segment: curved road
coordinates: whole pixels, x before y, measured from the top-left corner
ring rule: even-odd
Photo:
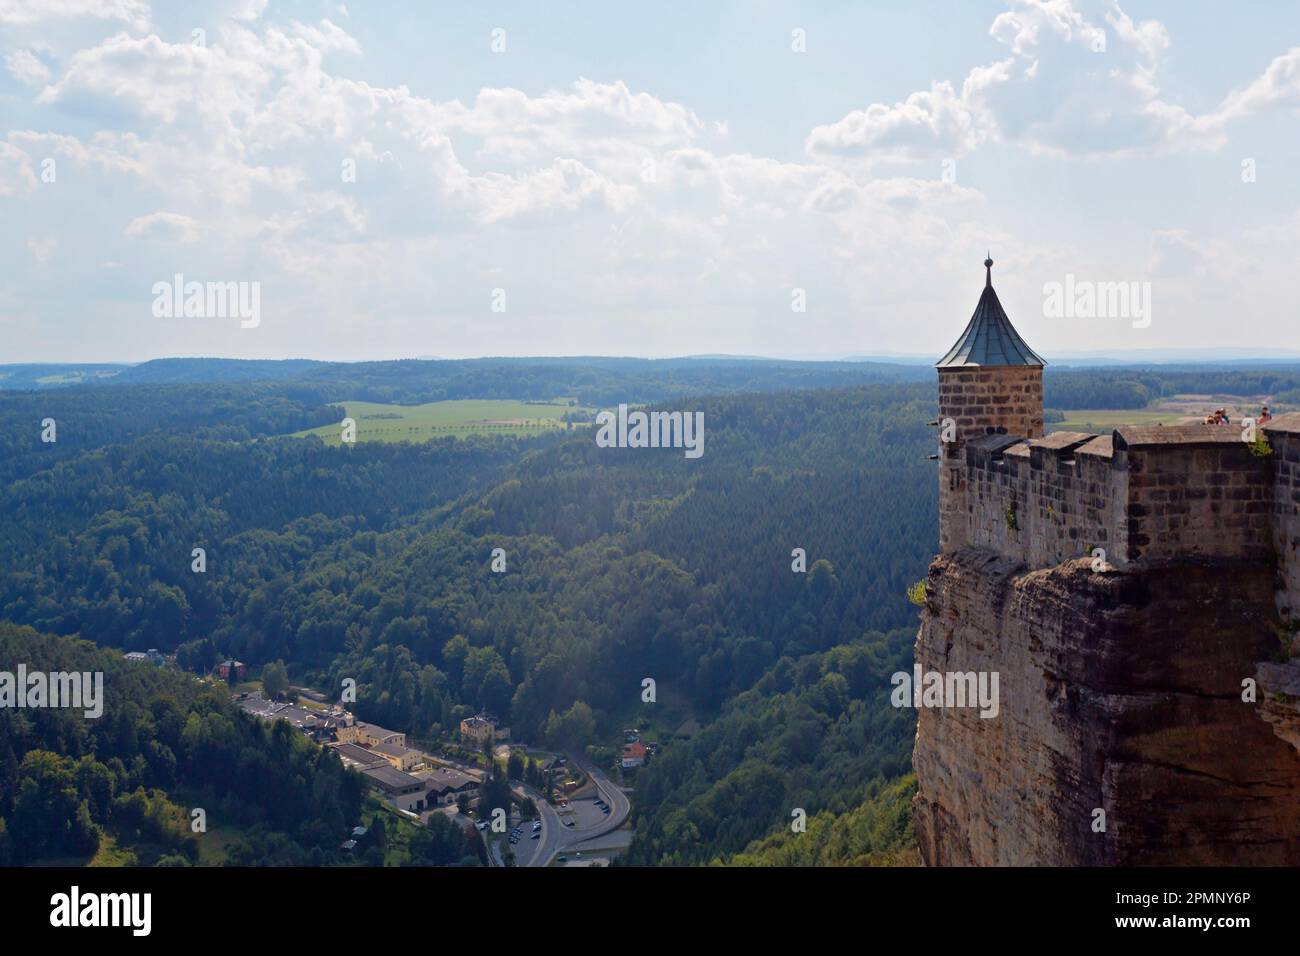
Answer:
[[[572,831],[570,835],[574,838],[566,841],[566,845],[575,845],[609,833],[619,828],[630,814],[630,800],[624,791],[613,783],[605,774],[584,758],[570,754],[569,759],[593,780],[597,790],[611,808],[611,812],[605,821],[595,827]]]
[[[542,836],[527,865],[531,867],[547,867],[554,856],[573,846],[580,844],[618,829],[630,814],[631,805],[629,797],[602,772],[584,758],[569,753],[569,760],[590,777],[600,795],[612,809],[607,819],[593,827],[569,829],[563,826],[555,809],[545,801],[544,797],[530,788],[520,787],[516,792],[525,792],[534,799],[542,819]]]
[[[542,824],[541,837],[524,867],[545,867],[561,848],[560,843],[565,829],[562,825],[557,812],[545,799],[544,795],[530,787],[521,785],[514,790],[517,796],[527,796],[532,798],[538,810]]]

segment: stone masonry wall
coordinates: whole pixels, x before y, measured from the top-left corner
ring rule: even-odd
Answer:
[[[1250,447],[1236,428],[1199,426],[1123,426],[1107,437],[1061,432],[1037,439],[974,430],[944,454],[941,470],[941,554],[930,566],[915,661],[923,672],[999,674],[1000,708],[995,718],[961,706],[919,709],[913,763],[918,783],[913,822],[926,865],[1299,865],[1300,854],[1300,412],[1263,426],[1270,449]],[[1086,552],[1105,547],[1109,563],[1095,572]],[[1105,811],[1105,831],[1093,829],[1098,809]]]
[[[1236,440],[1211,447],[1196,447],[1161,445],[1116,450],[1115,467],[1126,470],[1128,478],[1127,520],[1123,523],[1124,561],[1130,568],[1190,559],[1223,558],[1270,560],[1273,554],[1271,513],[1274,507],[1272,464],[1268,457],[1255,456],[1244,442]]]
[[[960,461],[945,459],[940,462],[939,475],[939,553],[946,553],[964,546],[968,539],[966,470]]]
[[[1275,549],[1279,566],[1278,608],[1284,622],[1292,628],[1300,626],[1300,428],[1291,433],[1269,431],[1269,437],[1274,450],[1273,460],[1274,476],[1272,522]]]
[[[1108,560],[1115,550],[1115,530],[1122,521],[1126,474],[1111,467],[1109,440],[1092,438],[1081,447],[1058,449],[1035,447],[1035,443],[1021,443],[1006,448],[1000,455],[974,442],[967,455],[967,495],[969,543],[1016,556],[1034,568],[1048,567],[1089,554],[1094,546],[1106,549]]]
[[[955,439],[942,444],[939,480],[940,534],[940,552],[945,553],[964,545],[967,537],[965,456],[967,442],[991,433],[1033,438],[1043,435],[1042,367],[1011,367],[939,369],[939,413],[941,434],[943,420],[952,419],[956,426]]]
[[[956,422],[960,442],[1001,429],[1003,433],[1026,438],[1035,438],[1043,435],[1042,368],[1027,366],[999,366],[1001,367],[939,369],[939,419],[950,417]]]
[[[948,517],[949,540],[940,553],[951,553],[967,545],[982,546],[1022,560],[1032,568],[1047,568],[1103,547],[1108,562],[1121,569],[1151,567],[1176,561],[1234,559],[1265,561],[1295,553],[1300,543],[1300,519],[1295,508],[1300,467],[1285,456],[1297,454],[1300,436],[1275,435],[1279,447],[1273,456],[1256,456],[1235,430],[1213,433],[1203,442],[1167,441],[1150,444],[1127,444],[1118,430],[1112,440],[1078,433],[1057,433],[1029,443],[990,435],[967,442],[963,490],[964,518]],[[1291,560],[1283,569],[1288,590],[1300,607],[1300,560]],[[1183,438],[1170,427],[1168,438]]]

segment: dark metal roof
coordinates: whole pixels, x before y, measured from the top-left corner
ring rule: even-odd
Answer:
[[[1025,342],[1012,326],[991,284],[992,258],[985,260],[986,272],[986,285],[967,327],[949,352],[935,366],[939,368],[999,366],[1032,366],[1041,367],[1047,364]]]
[[[999,433],[990,433],[973,438],[967,443],[968,447],[995,454],[999,454],[1009,447],[1025,441],[1022,437]]]

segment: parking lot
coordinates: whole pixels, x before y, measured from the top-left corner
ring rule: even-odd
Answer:
[[[563,825],[570,830],[588,829],[599,825],[608,819],[609,815],[601,807],[608,806],[602,802],[597,804],[601,798],[594,794],[589,796],[570,801],[568,808],[557,810]]]
[[[522,866],[527,865],[541,840],[541,820],[524,821],[512,813],[508,831],[503,834],[493,834],[485,821],[479,821],[476,825],[488,840],[490,846],[496,843],[500,853],[513,852],[517,865]]]

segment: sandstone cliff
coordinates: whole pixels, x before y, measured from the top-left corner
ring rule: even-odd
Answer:
[[[919,787],[915,802],[915,825],[922,858],[930,865],[1292,865],[1300,863],[1300,728],[1294,694],[1300,691],[1296,665],[1280,663],[1272,561],[1219,561],[1129,572],[1093,572],[1086,558],[1031,572],[1018,560],[968,547],[932,563],[915,654],[923,670],[999,672],[1000,710],[997,718],[981,718],[975,709],[920,709],[913,761]],[[1242,680],[1254,676],[1260,683],[1257,703],[1242,702]],[[1105,809],[1105,832],[1094,832],[1094,809]]]

